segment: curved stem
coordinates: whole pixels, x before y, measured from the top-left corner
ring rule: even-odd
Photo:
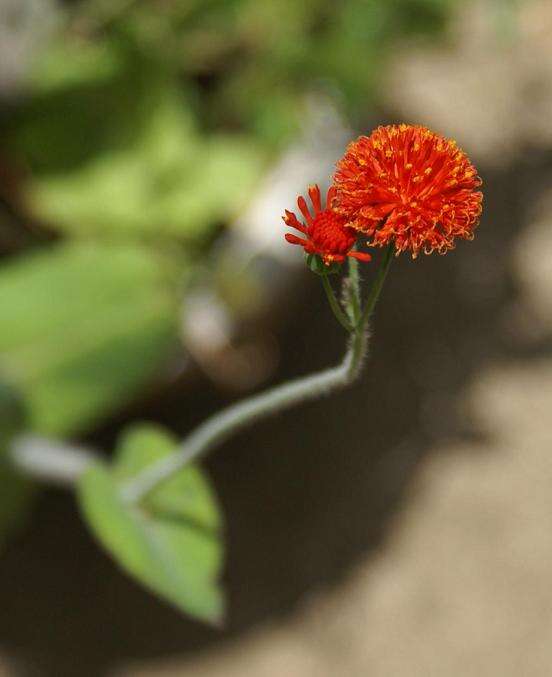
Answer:
[[[149,467],[123,487],[122,494],[124,500],[134,503],[142,499],[159,484],[239,431],[259,419],[284,410],[302,402],[314,399],[349,385],[359,376],[366,352],[367,344],[367,328],[368,320],[379,296],[389,267],[392,253],[391,248],[385,254],[370,292],[367,303],[360,322],[351,334],[345,356],[338,366],[282,384],[230,406],[209,418],[195,429],[181,444],[174,454],[163,459]]]
[[[165,458],[147,469],[123,488],[122,494],[124,499],[130,502],[137,502],[164,480],[168,478],[178,471],[256,420],[291,407],[302,402],[316,398],[348,385],[358,376],[366,349],[366,331],[356,331],[351,337],[347,352],[341,364],[333,368],[288,382],[235,404],[216,414],[197,427],[182,443],[174,455]]]
[[[381,292],[392,258],[393,249],[389,248],[385,254],[370,291],[360,322],[350,335],[346,353],[341,363],[335,367],[281,385],[232,405],[206,420],[183,441],[175,453],[150,466],[122,488],[122,497],[129,502],[138,502],[159,484],[227,439],[243,428],[259,419],[306,401],[314,399],[349,385],[359,376],[365,358],[368,339],[367,333],[368,321]],[[8,457],[15,468],[25,475],[44,482],[65,486],[73,486],[90,466],[98,462],[100,458],[94,451],[55,440],[32,435],[21,435],[14,438],[9,447]]]
[[[341,307],[336,297],[327,275],[321,275],[322,283],[330,306],[336,318],[345,330],[350,333],[355,329],[352,327],[346,314]]]

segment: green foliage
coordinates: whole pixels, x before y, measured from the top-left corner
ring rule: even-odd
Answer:
[[[150,493],[138,506],[125,503],[120,496],[120,490],[125,481],[132,479],[143,469],[174,452],[177,441],[158,426],[142,425],[133,428],[124,435],[118,446],[112,468],[96,465],[84,474],[80,482],[79,497],[83,515],[98,540],[123,568],[147,587],[186,613],[206,621],[216,623],[222,621],[224,601],[218,582],[222,561],[221,518],[217,503],[206,477],[197,466],[188,466]]]
[[[258,148],[243,136],[222,134],[206,137],[199,134],[189,98],[167,69],[137,53],[125,43],[121,45],[105,44],[102,48],[88,49],[83,59],[80,46],[70,44],[58,49],[42,65],[41,87],[22,116],[15,135],[15,147],[25,156],[33,171],[25,185],[25,198],[33,215],[72,235],[115,236],[135,239],[154,236],[158,240],[178,238],[187,241],[200,237],[219,221],[235,213],[244,202],[262,167],[263,158]]]
[[[106,245],[84,243],[56,246],[13,261],[0,271],[0,297],[3,303],[0,318],[0,372],[19,390],[28,410],[28,423],[32,429],[55,435],[71,433],[86,427],[134,394],[156,372],[176,338],[176,297],[166,274],[167,262],[155,256],[151,250],[128,245]]]

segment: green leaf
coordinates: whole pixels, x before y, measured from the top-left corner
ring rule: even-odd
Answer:
[[[221,517],[216,500],[205,475],[195,466],[187,467],[162,484],[145,498],[139,506],[125,503],[119,494],[122,484],[156,461],[174,452],[177,441],[158,426],[142,425],[134,428],[125,435],[118,446],[112,468],[96,465],[84,474],[79,483],[78,494],[83,515],[96,537],[121,567],[154,592],[191,616],[216,624],[222,620],[224,603],[223,594],[218,582],[222,562]]]
[[[152,142],[120,152],[98,156],[81,168],[66,173],[46,175],[29,183],[27,198],[36,216],[71,234],[103,235],[117,233],[133,239],[153,234],[158,238],[178,238],[188,241],[201,237],[219,221],[232,217],[246,200],[262,169],[259,154],[251,144],[237,138],[221,137],[210,142],[200,143],[188,137],[186,129],[165,128],[162,136],[152,136]],[[179,150],[180,156],[175,158],[169,153],[162,153],[164,149]],[[193,160],[186,158],[193,147]],[[155,112],[150,123],[156,124]]]
[[[202,237],[221,221],[231,218],[247,199],[261,172],[263,158],[256,144],[236,135],[203,135],[199,133],[189,95],[170,69],[122,44],[87,49],[82,55],[80,44],[53,48],[45,61],[43,80],[49,85],[35,90],[35,96],[24,110],[13,135],[16,151],[30,171],[23,187],[26,205],[37,218],[70,235],[113,236],[134,240],[154,235],[156,239],[181,240],[189,244]]]
[[[0,382],[0,544],[16,529],[24,522],[29,512],[34,494],[34,486],[25,478],[13,470],[5,457],[12,437],[23,429],[25,422],[25,414],[23,404],[13,389],[8,387],[5,383]]]
[[[79,40],[78,44],[72,43],[65,34],[63,40],[52,41],[48,48],[41,54],[41,59],[36,62],[29,75],[29,83],[33,88],[35,92],[47,93],[53,91],[65,90],[85,84],[105,84],[118,75],[124,65],[120,55],[108,42],[86,41]]]
[[[0,273],[0,373],[19,390],[28,409],[30,429],[47,434],[61,435],[81,431],[137,393],[157,371],[176,341],[175,322],[177,299],[167,277],[167,262],[149,250],[136,246],[81,243],[56,246],[7,263]]]

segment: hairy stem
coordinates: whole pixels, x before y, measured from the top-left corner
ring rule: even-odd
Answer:
[[[357,259],[350,257],[348,260],[348,275],[344,289],[345,293],[345,303],[350,322],[355,328],[360,320],[360,281],[358,268],[359,264]]]
[[[122,488],[122,497],[129,502],[138,502],[159,484],[227,439],[257,420],[292,407],[297,404],[317,398],[349,385],[359,376],[365,358],[368,340],[368,321],[380,294],[392,259],[391,247],[385,254],[371,288],[359,323],[349,336],[346,354],[340,364],[335,367],[282,384],[230,406],[209,418],[184,439],[175,453],[151,465]],[[8,456],[13,467],[23,474],[37,480],[60,486],[74,486],[85,471],[93,464],[99,462],[100,456],[91,450],[40,436],[26,434],[14,437],[9,447]],[[352,315],[353,295],[358,305],[357,283],[354,279],[347,310]]]
[[[327,275],[321,275],[322,283],[330,306],[334,315],[338,321],[347,332],[351,333],[353,330],[346,313],[342,309],[340,304],[336,297]]]
[[[259,419],[292,407],[297,404],[314,399],[349,385],[359,376],[367,349],[367,326],[370,315],[380,294],[390,264],[392,252],[390,248],[385,254],[369,294],[367,303],[360,322],[350,336],[346,353],[342,362],[336,367],[288,382],[246,399],[231,406],[214,415],[198,426],[181,444],[174,454],[152,465],[124,486],[122,492],[123,498],[129,502],[138,502],[159,484],[239,431]]]
[[[256,420],[292,407],[302,402],[314,399],[350,384],[359,374],[366,348],[366,332],[358,330],[351,335],[348,348],[343,361],[337,366],[315,374],[293,380],[246,399],[217,413],[198,426],[188,437],[184,439],[176,453],[152,465],[123,488],[123,497],[130,502],[137,502],[158,485],[178,471]]]

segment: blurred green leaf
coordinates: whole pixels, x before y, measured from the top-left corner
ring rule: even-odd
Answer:
[[[0,381],[0,545],[16,529],[21,526],[28,514],[34,493],[34,488],[31,482],[13,470],[6,457],[8,446],[13,436],[22,430],[25,424],[25,413],[23,404],[15,390]]]
[[[127,152],[102,156],[79,171],[72,171],[66,175],[46,177],[29,183],[27,196],[35,214],[71,234],[105,235],[116,234],[135,239],[147,235],[154,235],[158,238],[182,238],[186,240],[199,237],[217,222],[234,215],[245,201],[261,170],[260,157],[252,145],[242,140],[230,137],[214,138],[198,147],[193,160],[186,162],[186,148],[190,148],[191,140],[183,137],[183,129],[171,136],[169,127],[160,124],[159,129],[164,135],[154,136],[140,148]],[[180,151],[180,157],[174,157],[174,151]]]
[[[329,265],[325,264],[320,256],[316,254],[305,254],[305,260],[307,265],[311,271],[317,274],[326,276],[328,275],[341,273],[342,268],[342,264],[335,262]]]
[[[177,300],[172,283],[167,277],[167,261],[148,250],[136,246],[81,243],[56,246],[10,262],[0,272],[0,297],[3,301],[0,316],[0,372],[17,387],[24,399],[29,412],[29,427],[44,433],[60,435],[79,431],[124,402],[153,376],[176,341],[176,320]]]
[[[85,519],[100,542],[123,568],[147,587],[183,611],[197,618],[211,622],[221,622],[223,614],[223,595],[218,582],[222,562],[221,515],[207,478],[195,465],[187,467],[158,487],[138,506],[127,505],[120,497],[119,491],[123,482],[132,478],[152,463],[174,452],[177,441],[157,425],[136,426],[125,434],[118,446],[112,469],[102,466],[94,466],[82,477],[79,487],[80,504]]]
[[[247,198],[262,169],[263,157],[253,141],[236,135],[204,136],[199,134],[191,103],[169,68],[141,55],[124,42],[108,49],[106,44],[103,49],[73,45],[75,59],[70,58],[70,49],[55,48],[43,67],[42,84],[17,127],[14,143],[32,170],[24,186],[24,198],[33,216],[71,235],[104,236],[113,234],[137,240],[153,233],[157,239],[165,238],[189,240],[200,237],[221,220],[230,218]]]
[[[120,73],[123,63],[118,53],[106,42],[97,43],[80,41],[78,49],[64,41],[54,41],[37,62],[30,74],[30,82],[35,92],[48,92],[58,90],[68,91],[71,87],[86,84],[94,84],[107,83]]]

